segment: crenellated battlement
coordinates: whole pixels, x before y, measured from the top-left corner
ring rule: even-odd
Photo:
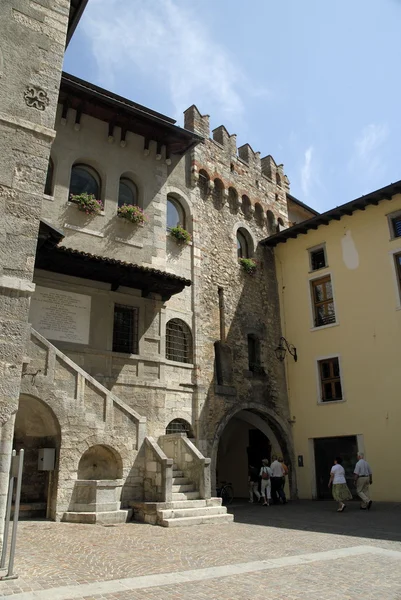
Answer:
[[[210,115],[202,115],[196,106],[192,105],[184,112],[184,128],[204,136],[204,142],[198,145],[193,149],[191,170],[192,184],[201,186],[205,194],[211,194],[215,197],[220,194],[221,198],[220,205],[230,201],[248,215],[264,215],[259,221],[265,221],[274,215],[274,222],[279,224],[288,222],[288,213],[286,195],[289,191],[289,181],[286,175],[282,164],[277,164],[271,154],[261,158],[260,152],[256,151],[247,143],[237,148],[237,134],[230,134],[223,124],[210,132]],[[238,198],[238,203],[232,199]]]
[[[271,182],[283,187],[287,193],[289,190],[289,181],[284,172],[283,164],[277,164],[271,154],[261,158],[260,152],[254,151],[250,144],[247,143],[237,148],[237,138],[236,134],[230,134],[224,125],[221,125],[210,132],[210,115],[202,115],[196,106],[193,105],[184,112],[184,127],[189,130],[202,135],[205,139],[204,145],[217,144],[219,149],[214,152],[218,163],[225,165],[230,168],[230,172],[241,172],[247,167],[253,174],[257,181],[262,175],[271,181]],[[202,151],[202,145],[198,149]]]

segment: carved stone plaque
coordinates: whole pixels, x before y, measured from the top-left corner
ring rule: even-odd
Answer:
[[[51,340],[71,342],[79,344],[88,344],[89,340],[91,297],[86,295],[69,292],[46,287],[36,286],[36,290],[31,300],[29,319],[34,329],[36,330],[47,339]]]

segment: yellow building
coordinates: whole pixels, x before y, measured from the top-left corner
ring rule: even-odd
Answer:
[[[300,498],[322,498],[331,496],[327,486],[333,458],[337,455],[343,456],[347,477],[351,478],[358,450],[363,451],[373,471],[372,495],[375,500],[401,501],[401,481],[399,464],[401,447],[401,181],[282,231],[266,240],[264,244],[275,249],[283,335],[297,350],[297,361],[287,352],[285,361],[297,466],[298,493]]]

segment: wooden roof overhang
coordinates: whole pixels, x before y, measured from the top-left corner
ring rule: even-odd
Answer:
[[[401,193],[401,180],[387,186],[335,208],[288,228],[261,241],[259,244],[270,247],[274,247],[281,243],[285,243],[289,239],[295,238],[302,234],[306,234],[311,230],[315,230],[322,225],[328,225],[333,220],[338,221],[345,215],[349,216],[358,210],[364,211],[368,205],[375,205],[384,200],[390,200],[396,194]]]
[[[71,0],[70,4],[69,19],[67,31],[66,46],[68,46],[74,32],[83,13],[88,2],[88,0]]]
[[[166,146],[166,156],[173,155],[182,155],[203,140],[200,135],[177,126],[175,120],[168,117],[69,74],[62,73],[59,101],[63,106],[63,116],[70,107],[76,110],[78,115],[84,113],[109,124],[109,135],[113,135],[114,127],[120,127],[122,132],[122,140],[125,140],[125,132],[130,131],[143,137],[145,141],[144,147],[147,148],[150,140],[155,140],[159,148]]]
[[[191,286],[191,281],[182,277],[156,269],[105,257],[95,255],[57,245],[65,235],[44,221],[41,221],[35,263],[35,268],[43,270],[100,282],[109,283],[114,292],[121,286],[123,286],[141,290],[143,298],[152,293],[160,295],[163,301],[167,301],[172,296],[179,293],[187,286]]]

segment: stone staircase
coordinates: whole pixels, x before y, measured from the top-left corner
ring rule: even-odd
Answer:
[[[172,496],[172,502],[161,503],[157,503],[156,511],[157,517],[157,523],[162,526],[171,527],[205,524],[229,523],[233,521],[233,515],[227,513],[227,509],[221,505],[221,498],[200,499],[199,491],[197,491],[195,485],[183,472],[173,465]]]

